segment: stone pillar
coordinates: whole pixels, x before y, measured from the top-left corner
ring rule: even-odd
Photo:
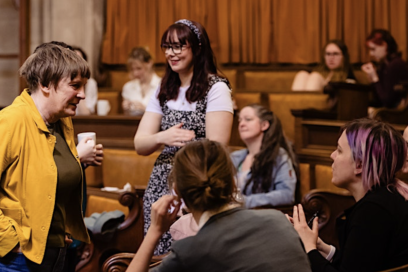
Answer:
[[[2,56],[0,59],[0,108],[9,105],[19,93],[18,87],[19,83],[18,78],[19,60],[18,56],[19,52],[19,11],[12,0],[0,0],[0,35],[1,39],[0,48],[0,55]]]
[[[91,69],[92,77],[98,77],[97,73],[97,69],[100,53],[103,34],[105,1],[101,0],[31,0],[31,45],[31,52],[40,44],[44,42],[55,41],[62,41],[70,45],[81,47],[86,52]]]

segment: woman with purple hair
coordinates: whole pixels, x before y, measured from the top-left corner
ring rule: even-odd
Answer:
[[[406,143],[401,134],[389,125],[384,123],[368,119],[359,119],[346,124],[342,129],[342,133],[338,141],[338,148],[331,154],[333,174],[332,183],[338,187],[347,189],[356,200],[356,204],[347,210],[337,220],[337,228],[339,239],[339,248],[337,249],[323,242],[318,236],[318,218],[314,219],[312,230],[307,225],[302,205],[294,206],[293,223],[303,242],[311,263],[313,271],[378,271],[400,266],[408,263],[408,185],[399,180],[394,175],[403,168],[407,154]]]

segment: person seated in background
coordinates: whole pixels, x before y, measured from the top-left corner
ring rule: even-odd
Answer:
[[[350,59],[347,46],[340,40],[330,40],[324,47],[322,51],[321,62],[318,68],[311,73],[305,71],[301,71],[296,74],[292,86],[292,91],[310,91],[323,90],[326,85],[330,82],[344,82],[355,83],[355,77],[350,63]]]
[[[281,212],[273,209],[257,210],[244,209],[234,204],[235,200],[236,188],[234,177],[235,172],[227,150],[221,143],[205,139],[189,143],[176,154],[169,182],[181,199],[173,195],[165,195],[152,205],[151,224],[141,246],[126,271],[148,271],[151,257],[157,242],[175,219],[179,210],[182,199],[192,214],[200,229],[196,235],[174,242],[171,251],[161,264],[149,271],[187,271],[204,272],[247,271],[259,272],[272,271],[310,271],[310,266],[300,241],[299,237]]]
[[[126,114],[134,115],[143,114],[151,97],[160,85],[162,79],[154,72],[153,65],[153,59],[149,52],[144,47],[136,47],[130,52],[128,60],[129,77],[132,79],[123,86],[122,95],[123,98],[122,107]]]
[[[90,115],[95,113],[95,109],[98,98],[98,89],[96,80],[92,78],[89,78],[87,83],[85,87],[85,99],[81,101],[78,105],[76,112],[76,115]],[[87,56],[86,54],[81,48],[77,47],[72,47],[72,51],[73,50],[86,61],[87,61]]]
[[[312,266],[312,271],[344,271],[351,272],[378,271],[392,268],[408,264],[408,185],[396,178],[396,173],[403,167],[407,157],[406,143],[401,134],[388,124],[369,119],[359,119],[347,123],[342,129],[343,131],[338,141],[338,147],[331,155],[333,172],[332,183],[338,187],[347,189],[355,199],[356,204],[347,210],[337,220],[337,228],[339,240],[339,248],[337,249],[323,242],[318,236],[318,219],[314,219],[312,230],[308,227],[302,206],[300,205],[294,207],[293,218],[294,227],[300,235]]]
[[[374,29],[366,40],[366,45],[369,51],[370,56],[378,63],[377,69],[371,61],[361,66],[361,69],[366,73],[369,80],[375,88],[375,101],[371,102],[373,107],[382,107],[393,108],[404,107],[407,103],[406,98],[402,96],[402,92],[395,91],[401,83],[408,81],[408,69],[407,64],[401,57],[401,52],[398,52],[398,46],[395,40],[392,36],[389,31],[382,29]]]
[[[240,136],[247,148],[233,152],[231,156],[232,161],[237,170],[237,182],[239,190],[243,195],[245,206],[249,208],[266,205],[278,206],[279,205],[289,205],[294,203],[297,178],[294,166],[296,159],[291,146],[284,135],[279,118],[272,112],[260,105],[253,104],[243,108],[239,114],[239,125],[238,127]]]

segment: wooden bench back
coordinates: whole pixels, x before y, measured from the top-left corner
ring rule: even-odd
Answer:
[[[244,81],[244,89],[261,91],[269,93],[274,92],[291,92],[291,88],[293,80],[297,72],[298,71],[246,71],[243,73]]]
[[[156,159],[161,152],[157,151],[148,156],[142,156],[137,154],[135,150],[108,149],[104,149],[104,159],[102,167],[103,181],[103,185],[106,187],[115,187],[122,188],[127,182],[135,186],[142,186],[146,187]]]
[[[116,115],[122,112],[122,106],[121,108],[122,100],[121,92],[113,91],[107,91],[105,92],[98,92],[98,100],[108,100],[111,108],[108,114],[109,115]]]
[[[283,129],[287,137],[293,142],[295,138],[294,136],[295,130],[295,117],[291,113],[291,109],[304,109],[308,108],[323,109],[327,108],[327,100],[328,96],[322,92],[318,91],[306,91],[304,92],[273,93],[269,94],[269,107],[279,118],[281,120]]]

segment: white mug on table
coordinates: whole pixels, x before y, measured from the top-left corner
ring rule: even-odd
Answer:
[[[110,110],[111,109],[110,104],[108,100],[98,100],[97,103],[97,115],[99,115],[104,116],[108,114]]]

